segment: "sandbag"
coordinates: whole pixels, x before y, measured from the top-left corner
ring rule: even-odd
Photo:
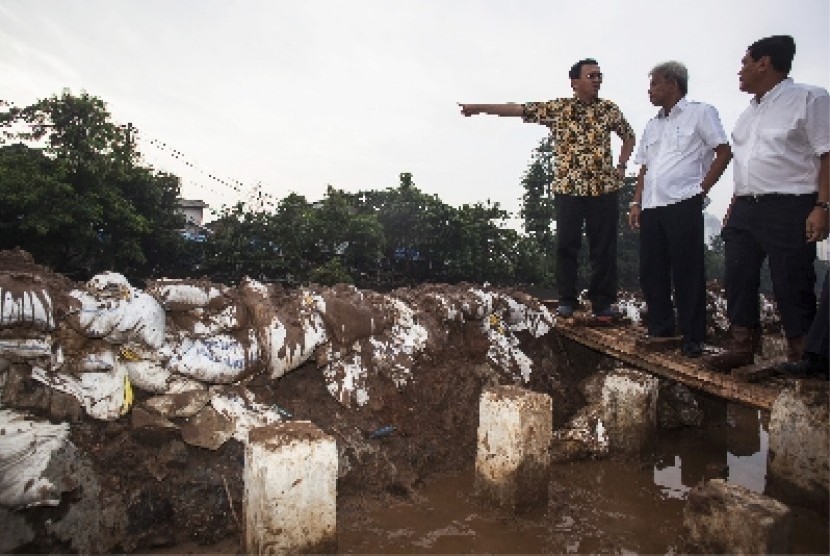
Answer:
[[[3,432],[0,436],[0,506],[15,508],[38,506],[57,506],[61,499],[61,492],[44,474],[54,453],[69,444],[69,423],[56,424],[32,420],[21,413],[12,410],[0,409],[0,428]]]

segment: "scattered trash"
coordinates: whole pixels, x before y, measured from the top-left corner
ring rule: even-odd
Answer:
[[[283,408],[273,403],[272,408],[275,410],[281,415],[287,419],[292,419],[293,417],[292,413],[289,412]]]
[[[377,429],[371,433],[370,438],[377,439],[387,437],[394,433],[396,429],[393,425],[387,425]]]

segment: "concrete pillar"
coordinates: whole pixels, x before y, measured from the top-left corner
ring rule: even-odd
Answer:
[[[684,523],[689,541],[688,553],[725,554],[781,554],[789,552],[792,530],[792,513],[787,506],[773,499],[720,479],[715,479],[698,485],[690,491],[684,511]]]
[[[251,554],[336,553],[336,484],[338,459],[335,440],[309,422],[293,421],[251,429],[245,451],[244,488],[245,551]]]
[[[785,389],[778,397],[771,408],[769,429],[768,489],[770,493],[788,502],[797,500],[799,505],[816,506],[826,510],[830,494],[830,429],[828,425],[828,398],[826,388],[805,389]]]
[[[602,393],[602,418],[609,440],[611,451],[625,453],[638,453],[652,437],[657,425],[657,405],[659,386],[659,380],[647,374],[623,367],[608,374],[603,384]]]
[[[552,436],[552,402],[548,395],[531,391],[515,386],[484,388],[480,400],[475,486],[476,493],[503,507],[519,511],[547,504],[550,461],[549,449]]]

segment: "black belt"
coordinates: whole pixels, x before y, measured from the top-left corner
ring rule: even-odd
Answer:
[[[814,197],[816,193],[796,194],[772,193],[766,193],[768,194],[748,195],[742,195],[735,197],[740,201],[748,201],[754,203],[779,200],[807,198]]]

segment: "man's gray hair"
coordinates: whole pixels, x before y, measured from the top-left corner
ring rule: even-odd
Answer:
[[[687,95],[688,87],[688,70],[682,63],[675,61],[668,61],[657,65],[651,70],[650,75],[657,74],[667,80],[675,81],[678,85],[680,91],[683,96]]]

